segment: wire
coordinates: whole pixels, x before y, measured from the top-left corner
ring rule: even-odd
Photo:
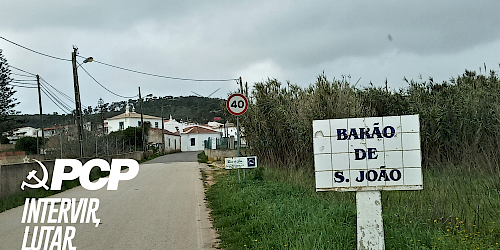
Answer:
[[[32,82],[32,81],[36,82],[38,80],[30,79],[32,80],[22,79],[12,79],[13,81],[26,82]]]
[[[66,113],[71,113],[72,109],[66,104],[53,95],[51,92],[44,88],[41,88],[41,91],[57,106]]]
[[[121,97],[127,99],[131,99],[138,96],[138,95],[133,96],[129,97],[123,96],[115,93],[110,90],[97,81],[82,65],[79,66],[88,74],[86,75],[88,75],[99,85],[106,90],[111,93],[119,97]]]
[[[234,79],[202,79],[186,78],[167,76],[148,73],[129,69],[113,65],[98,61],[94,60],[93,59],[94,62],[111,67],[131,72],[150,76],[169,79],[186,81],[205,82],[222,82],[238,80],[239,79],[232,78]],[[51,58],[64,61],[71,61],[73,60],[53,56],[39,52],[21,45],[7,39],[1,36],[0,37],[0,38],[12,44],[22,48],[38,54],[41,55]],[[78,55],[76,55],[82,58],[87,58],[82,56]],[[23,71],[23,72],[28,73],[28,72]]]
[[[40,79],[42,83],[42,84],[46,84],[48,85],[55,90],[60,94],[70,101],[74,103],[75,103],[75,102],[72,98],[56,88],[52,85],[50,84],[44,79],[40,77]]]
[[[53,100],[52,99],[44,90],[41,91],[60,109],[61,109],[64,113],[69,114],[71,113],[67,113],[69,112],[63,108]]]
[[[121,67],[109,64],[95,60],[91,61],[94,62],[111,67],[135,73],[156,77],[169,79],[186,81],[207,82],[222,82],[238,80],[240,79],[201,79],[185,78],[168,76],[153,74],[134,70]],[[79,55],[78,56],[78,57],[85,58],[87,58]]]
[[[9,74],[23,77],[32,77],[34,76],[20,74],[12,73]]]
[[[27,85],[36,85],[34,86],[38,85],[35,83],[30,83],[15,81],[16,80],[10,82],[12,82],[13,83]]]
[[[49,94],[51,94],[52,97],[54,97],[54,99],[58,101],[61,105],[63,105],[67,108],[71,110],[71,106],[66,103],[61,99],[53,92],[45,86],[42,86],[42,88],[46,90]]]
[[[41,85],[56,101],[67,109],[71,111],[74,109],[70,107],[72,106],[70,105],[69,105],[57,96],[57,95],[44,85],[46,83],[64,97],[73,103],[75,103],[76,102],[67,95],[51,85],[47,82],[44,79]],[[82,105],[84,107],[90,107],[92,106]]]
[[[15,67],[9,64],[9,67],[12,68],[13,68],[22,72],[29,74],[33,76],[36,76],[36,74],[31,73],[21,69]]]
[[[10,85],[14,87],[29,88],[36,88],[38,87],[31,86],[27,86],[17,85],[10,83],[7,84]]]
[[[71,61],[73,60],[61,58],[53,56],[36,51],[28,48],[16,43],[9,40],[5,38],[0,36],[0,38],[10,43],[25,49],[30,51],[47,57],[64,61]]]

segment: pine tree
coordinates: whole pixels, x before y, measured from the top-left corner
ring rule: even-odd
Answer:
[[[10,70],[6,58],[3,56],[1,48],[0,50],[0,142],[5,142],[4,133],[12,129],[13,125],[13,115],[20,113],[14,110],[14,107],[19,104],[13,96],[16,92],[14,89],[14,87],[9,85],[13,79],[10,76]]]

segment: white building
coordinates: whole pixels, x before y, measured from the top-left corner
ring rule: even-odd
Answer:
[[[207,126],[194,125],[189,127],[185,128],[181,134],[181,151],[199,151],[204,150],[205,144],[204,146],[204,141],[211,137],[212,138],[222,138],[219,132]]]
[[[126,108],[126,112],[122,114],[116,116],[105,120],[104,124],[105,130],[108,134],[115,131],[124,130],[130,127],[141,127],[141,114],[134,112],[136,111],[129,112],[128,106]],[[151,122],[151,128],[161,128],[162,118],[143,114],[143,118],[144,122]]]
[[[187,127],[194,124],[181,123],[172,118],[171,114],[169,120],[164,120],[164,129],[174,133],[182,131]]]
[[[12,135],[7,137],[10,141],[16,141],[20,138],[28,136],[33,137],[37,137],[37,132],[41,130],[36,128],[30,127],[23,127],[21,128],[15,129],[12,133]]]

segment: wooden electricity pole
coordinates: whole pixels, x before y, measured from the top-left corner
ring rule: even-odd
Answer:
[[[162,105],[161,110],[161,114],[162,122],[161,120],[162,126],[161,125],[162,133],[162,146],[163,144],[162,149],[163,149],[162,154],[165,154],[166,147],[165,143],[164,130],[164,121],[163,108],[164,108]]]
[[[138,87],[139,91],[139,97],[141,113],[141,119],[142,135],[142,147],[144,153],[146,151],[145,138],[145,132],[144,128],[143,113],[142,100],[140,87]]]
[[[39,108],[41,127],[41,138],[42,136],[41,145],[41,152],[45,152],[44,151],[44,131],[43,120],[42,109],[41,94],[40,79],[39,75],[36,75],[37,81],[38,90]],[[36,152],[39,153],[41,153],[40,152]]]
[[[74,86],[75,97],[76,111],[75,109],[76,115],[76,122],[78,134],[78,138],[80,150],[80,158],[84,158],[83,139],[83,134],[82,115],[81,104],[79,87],[77,71],[77,66],[76,57],[78,48],[75,46],[73,47],[74,51],[72,53],[72,64],[73,68]]]

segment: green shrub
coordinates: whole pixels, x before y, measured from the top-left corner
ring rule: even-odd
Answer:
[[[208,156],[205,156],[207,155],[203,152],[202,152],[198,154],[198,162],[203,163],[207,163],[208,161]]]
[[[350,85],[345,79],[328,81],[324,74],[319,75],[315,83],[306,88],[288,83],[285,88],[276,78],[257,83],[249,97],[250,105],[246,113],[240,117],[247,144],[252,153],[258,155],[260,161],[279,167],[297,167],[313,170],[312,125],[313,120],[361,117],[420,114],[421,146],[424,166],[453,164],[463,166],[500,168],[500,123],[500,80],[493,71],[486,77],[467,70],[463,75],[448,82],[436,83],[432,80],[407,81],[408,86],[397,91],[371,85],[362,89],[358,89]]]
[[[39,140],[35,137],[22,137],[16,141],[15,148],[16,150],[20,151],[24,151],[29,154],[37,154],[37,142]]]

